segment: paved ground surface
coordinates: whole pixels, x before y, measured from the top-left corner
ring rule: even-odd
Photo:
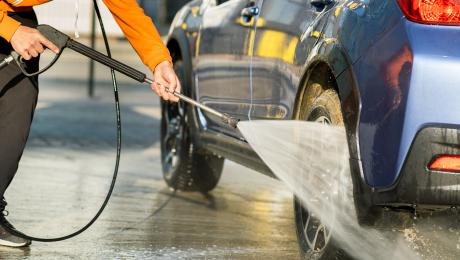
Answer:
[[[281,183],[227,161],[220,184],[211,194],[204,196],[198,193],[174,193],[166,187],[162,179],[159,154],[159,113],[158,100],[147,88],[120,76],[120,92],[122,104],[123,130],[123,151],[119,179],[112,200],[99,221],[84,234],[68,241],[50,244],[35,243],[28,249],[14,249],[0,248],[0,258],[9,259],[298,259],[297,243],[294,232],[291,194]],[[41,78],[41,90],[39,104],[30,139],[17,176],[6,195],[9,203],[10,219],[18,228],[31,235],[53,237],[69,233],[82,226],[95,213],[103,199],[111,177],[115,155],[114,111],[113,107],[110,78],[106,68],[97,66],[97,86],[95,97],[91,99],[86,96],[87,60],[71,53],[66,53],[54,68]],[[408,240],[424,259],[456,259],[460,253],[459,216],[454,214],[428,214],[415,220],[410,216],[387,213],[379,223],[387,233],[397,233],[395,240],[402,238]],[[115,56],[137,67],[143,68],[125,42],[117,42],[114,46]],[[397,220],[400,228],[387,228],[385,224]]]

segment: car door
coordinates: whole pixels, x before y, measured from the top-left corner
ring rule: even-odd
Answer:
[[[207,6],[203,13],[202,24],[198,35],[194,67],[196,96],[200,102],[212,108],[243,120],[247,119],[251,99],[249,90],[250,82],[250,59],[252,44],[254,40],[254,25],[259,10],[257,5],[259,1],[249,0],[214,0],[206,2]],[[208,128],[234,136],[239,137],[239,133],[235,130],[222,123],[220,119],[203,111],[199,111],[200,121]]]
[[[254,46],[252,66],[253,82],[253,101],[250,110],[250,119],[291,119],[301,70],[307,56],[320,34],[313,25],[321,10],[311,4],[311,2],[321,2],[316,0],[264,0],[260,12]]]

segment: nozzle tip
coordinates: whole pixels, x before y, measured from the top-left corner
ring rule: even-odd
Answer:
[[[232,117],[228,115],[225,115],[225,118],[223,118],[223,122],[231,127],[236,129],[237,128],[237,124],[238,124],[240,120]]]

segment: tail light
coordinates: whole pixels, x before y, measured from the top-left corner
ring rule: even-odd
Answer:
[[[403,12],[408,19],[415,22],[429,24],[452,25],[460,25],[460,0],[397,0]]]
[[[438,155],[429,163],[428,168],[429,170],[438,171],[453,172],[460,173],[460,155]]]

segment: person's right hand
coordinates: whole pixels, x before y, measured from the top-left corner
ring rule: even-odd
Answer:
[[[23,26],[19,26],[15,33],[13,35],[10,42],[14,50],[19,54],[26,60],[30,60],[32,57],[36,57],[44,51],[45,47],[49,49],[55,53],[59,53],[59,48],[47,39],[37,30],[29,27]]]

